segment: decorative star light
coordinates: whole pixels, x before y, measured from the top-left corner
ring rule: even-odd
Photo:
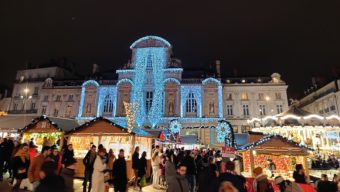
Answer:
[[[231,145],[233,146],[234,142],[234,136],[233,131],[229,124],[228,125],[227,121],[219,121],[217,126],[216,129],[217,134],[216,136],[217,142],[221,143],[225,141],[226,137],[228,138]]]
[[[172,134],[177,134],[181,131],[182,127],[181,123],[177,120],[172,120],[170,123],[170,124],[169,128]]]

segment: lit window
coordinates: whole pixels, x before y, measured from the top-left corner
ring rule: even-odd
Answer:
[[[265,105],[259,105],[260,110],[259,108],[260,112],[260,115],[266,115],[266,109]]]
[[[104,100],[104,107],[103,112],[106,113],[112,113],[113,111],[113,100],[112,96],[108,95],[107,95]]]
[[[248,100],[249,98],[248,99],[248,94],[246,93],[241,93],[241,100]]]
[[[146,110],[147,115],[151,109],[152,105],[153,97],[153,92],[149,92],[151,91],[147,92],[146,93],[146,106],[145,104]]]
[[[189,93],[186,99],[186,112],[189,113],[196,113],[197,111],[197,103],[193,93]]]

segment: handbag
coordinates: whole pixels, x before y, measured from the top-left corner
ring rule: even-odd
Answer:
[[[139,184],[140,187],[145,187],[147,185],[146,178],[147,177],[143,176],[140,181]]]

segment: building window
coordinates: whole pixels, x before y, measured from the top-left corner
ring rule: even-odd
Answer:
[[[275,93],[276,100],[281,100],[282,99],[281,94],[282,93]]]
[[[282,105],[277,105],[277,113],[279,114],[283,112],[283,108]]]
[[[53,116],[57,117],[59,112],[60,111],[56,108],[55,107],[53,114]]]
[[[197,104],[196,100],[194,96],[194,93],[190,92],[192,93],[189,93],[186,99],[186,112],[189,113],[196,113],[197,111]]]
[[[73,101],[73,97],[75,97],[73,95],[69,95],[68,100],[69,101]]]
[[[335,105],[331,105],[333,106],[330,106],[330,110],[333,111],[337,110],[336,109]]]
[[[264,100],[265,98],[264,94],[263,93],[259,93],[259,100]]]
[[[49,96],[47,95],[44,96],[44,101],[48,101]]]
[[[152,105],[153,97],[153,93],[152,91],[148,91],[147,93],[146,91],[146,106],[145,104],[146,110],[147,115],[151,109]]]
[[[107,95],[104,100],[104,108],[103,112],[106,113],[112,113],[113,111],[113,100],[112,96],[108,95]]]
[[[246,117],[250,116],[249,115],[249,105],[243,105],[243,115]]]
[[[232,100],[232,93],[228,93],[227,96],[227,100]]]
[[[325,113],[327,113],[329,112],[329,108],[327,108],[329,107],[325,108],[324,112],[325,110]]]
[[[87,104],[86,109],[86,113],[91,113],[91,104]]]
[[[31,103],[31,110],[34,110],[36,106],[36,103]]]
[[[57,95],[56,98],[57,103],[58,102],[61,101],[61,95]]]
[[[66,108],[65,115],[65,117],[71,117],[72,110],[72,106],[70,105],[69,104]]]
[[[42,106],[42,113],[41,111],[42,115],[45,115],[46,114],[47,106]]]
[[[233,116],[233,106],[231,105],[227,105],[227,115],[229,116]]]
[[[151,54],[149,54],[147,60],[147,68],[150,69],[152,68],[152,58]]]
[[[13,110],[16,111],[17,111],[18,107],[18,104],[16,103],[14,103]]]
[[[260,114],[261,116],[266,115],[266,109],[265,105],[259,105],[260,110],[259,108],[260,112]]]
[[[38,95],[39,87],[35,87],[34,90],[34,95]]]
[[[241,100],[248,100],[249,98],[247,93],[241,93]]]

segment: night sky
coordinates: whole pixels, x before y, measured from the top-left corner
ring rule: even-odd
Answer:
[[[79,73],[86,74],[90,72],[92,63],[98,63],[102,71],[111,70],[121,67],[130,57],[129,45],[140,37],[147,35],[157,35],[166,39],[172,44],[175,56],[183,61],[183,68],[205,68],[219,58],[222,63],[223,76],[233,76],[237,70],[237,76],[268,76],[274,72],[282,73],[282,78],[289,84],[289,96],[295,98],[302,94],[305,89],[311,85],[311,80],[314,75],[321,83],[340,76],[340,30],[339,1],[299,1],[295,0],[275,1],[234,0],[212,1],[191,1],[187,0],[175,1],[150,1],[146,0],[130,1],[99,1],[91,0],[53,1],[45,0],[23,1],[11,0],[0,2],[0,61],[2,68],[0,72],[0,85],[11,86],[14,79],[16,70],[25,68],[25,63],[30,62],[35,65],[46,62],[53,58],[57,59],[65,57],[76,63]]]

